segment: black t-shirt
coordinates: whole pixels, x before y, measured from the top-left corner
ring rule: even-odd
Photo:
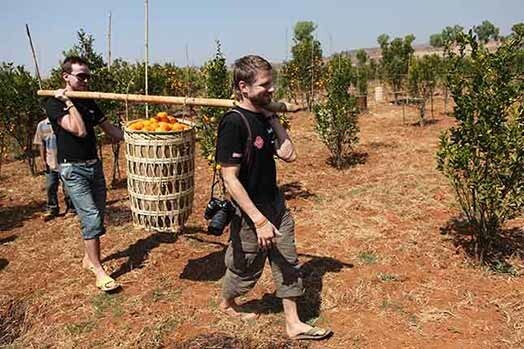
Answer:
[[[94,127],[107,119],[94,101],[90,99],[71,99],[76,108],[82,116],[87,133],[86,137],[78,137],[62,128],[58,123],[59,119],[68,114],[68,111],[63,109],[67,106],[62,102],[55,98],[49,98],[45,104],[45,108],[57,140],[58,163],[81,161],[91,160],[97,158],[97,148],[96,137]]]
[[[273,204],[280,199],[279,191],[277,186],[276,177],[276,167],[274,157],[275,151],[272,143],[273,133],[272,128],[264,115],[260,113],[255,113],[239,107],[234,107],[246,117],[250,125],[252,136],[251,153],[249,166],[244,159],[248,135],[248,131],[244,122],[238,113],[230,111],[225,114],[220,125],[218,130],[217,149],[217,162],[221,164],[241,164],[240,168],[239,179],[246,190],[250,198],[257,207]]]

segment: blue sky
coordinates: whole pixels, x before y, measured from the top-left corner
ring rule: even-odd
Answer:
[[[289,57],[293,26],[299,20],[309,20],[315,22],[318,27],[316,34],[322,45],[325,55],[342,50],[376,46],[376,37],[384,32],[393,37],[412,33],[417,37],[415,43],[429,42],[429,35],[440,31],[444,26],[458,24],[469,28],[487,19],[499,27],[502,34],[508,34],[513,23],[524,22],[524,0],[486,0],[392,1],[290,0],[245,1],[236,0],[149,0],[150,24],[150,62],[169,62],[182,66],[186,65],[186,46],[190,64],[199,65],[212,56],[215,49],[215,40],[219,39],[222,43],[224,53],[229,62],[245,54],[257,53],[273,61],[280,61]],[[108,12],[112,11],[112,56],[134,61],[144,59],[144,0],[98,0],[76,1],[52,0],[1,0],[2,8],[0,15],[0,61],[9,61],[25,65],[32,70],[33,66],[28,42],[25,32],[25,23],[29,24],[35,45],[40,66],[44,75],[60,61],[62,51],[72,46],[76,39],[76,31],[81,28],[94,35],[96,49],[106,56]]]

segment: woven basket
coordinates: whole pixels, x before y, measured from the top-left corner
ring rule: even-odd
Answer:
[[[195,136],[193,125],[186,122],[182,122],[191,127],[187,130],[176,132],[153,132],[135,131],[128,128],[130,121],[125,128],[125,137],[127,172],[127,181],[133,220],[134,225],[151,230],[166,232],[180,232],[192,211],[194,192],[194,170]]]

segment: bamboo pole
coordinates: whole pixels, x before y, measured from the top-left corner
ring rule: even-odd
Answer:
[[[139,103],[164,104],[171,104],[189,106],[203,106],[214,107],[231,108],[239,104],[234,100],[190,97],[168,96],[149,95],[129,94],[106,93],[100,92],[76,91],[66,91],[65,95],[70,98],[91,99],[112,100]],[[276,112],[297,112],[303,109],[303,106],[293,104],[285,102],[271,102],[266,109]],[[55,90],[40,90],[36,93],[40,96],[54,97]]]

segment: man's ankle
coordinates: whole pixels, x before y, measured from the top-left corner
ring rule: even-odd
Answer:
[[[226,309],[231,307],[235,305],[236,305],[235,299],[234,298],[230,299],[224,298],[222,297],[220,302],[219,305],[222,309]]]

